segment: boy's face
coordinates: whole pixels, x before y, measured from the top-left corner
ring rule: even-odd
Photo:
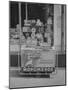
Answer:
[[[29,37],[29,33],[26,33],[26,37]]]
[[[36,29],[34,28],[32,28],[32,33],[35,33],[36,31]]]
[[[29,37],[26,39],[30,40],[32,38]]]

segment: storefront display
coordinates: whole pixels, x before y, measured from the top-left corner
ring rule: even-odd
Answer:
[[[10,4],[11,7],[10,8],[11,15],[10,16],[10,28],[9,37],[9,41],[10,47],[9,45],[10,59],[10,79],[10,88],[27,87],[44,86],[58,85],[62,85],[65,84],[65,76],[64,71],[65,73],[65,67],[64,70],[60,69],[59,66],[63,66],[65,64],[60,63],[60,57],[64,62],[62,63],[65,63],[65,54],[66,54],[64,49],[65,47],[65,40],[64,36],[65,34],[64,27],[65,27],[62,21],[63,20],[64,22],[65,18],[61,18],[64,17],[65,13],[63,10],[64,7],[65,9],[65,5],[46,4],[38,3],[19,2],[15,2],[11,1]],[[61,74],[62,72],[62,76]]]

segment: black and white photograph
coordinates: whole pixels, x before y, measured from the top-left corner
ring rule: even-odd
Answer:
[[[16,88],[23,88],[36,87],[61,86],[65,86],[66,84],[66,4],[55,4],[35,2],[13,1],[9,1],[9,88],[13,89]]]

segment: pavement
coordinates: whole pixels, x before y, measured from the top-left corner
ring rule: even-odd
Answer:
[[[10,75],[9,82],[10,80],[9,84],[10,82],[10,88],[18,88],[23,87],[21,88],[26,87],[30,87],[43,86],[51,86],[55,85],[53,86],[60,85],[65,85],[66,80],[65,73],[65,68],[56,68],[56,71],[54,73],[50,74],[50,76],[48,79],[47,77],[43,78],[38,78],[40,77],[37,78],[33,77],[35,78],[31,77],[24,77],[19,74],[19,72],[20,68],[10,68],[10,72],[9,70],[10,74],[9,77]]]

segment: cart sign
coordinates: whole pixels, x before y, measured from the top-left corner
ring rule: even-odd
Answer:
[[[23,67],[22,70],[24,72],[52,72],[56,69],[53,67]]]
[[[24,47],[24,49],[22,46],[21,51],[21,71],[24,72],[53,72],[55,68],[55,58],[56,54],[54,50],[44,51],[42,49],[28,48]]]

